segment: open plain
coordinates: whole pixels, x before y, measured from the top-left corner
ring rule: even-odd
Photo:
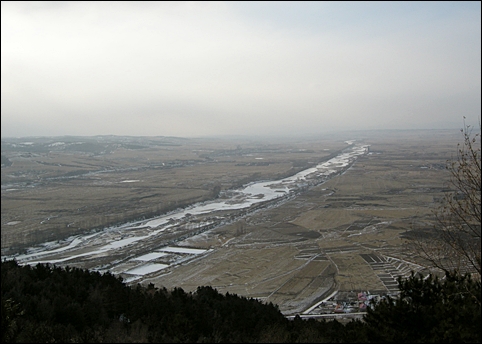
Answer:
[[[411,248],[412,233],[421,232],[433,226],[433,213],[447,189],[448,173],[445,168],[447,160],[455,157],[457,144],[461,138],[457,130],[419,130],[415,131],[364,131],[299,139],[186,139],[163,137],[74,137],[2,139],[2,197],[1,214],[2,258],[15,258],[24,263],[41,259],[33,254],[50,248],[50,262],[117,273],[130,283],[152,283],[158,287],[179,287],[192,292],[200,285],[210,285],[219,290],[278,304],[284,314],[315,312],[314,305],[331,295],[339,299],[352,298],[362,291],[378,294],[397,292],[396,277],[409,275],[411,271],[425,271],[428,267]],[[101,252],[86,259],[69,259],[69,246],[79,237],[109,232],[102,245],[125,241],[125,234],[117,229],[128,223],[140,223],[197,203],[226,198],[235,190],[254,182],[284,179],[341,154],[353,141],[369,148],[347,166],[320,182],[310,184],[294,193],[249,209],[192,217],[190,224],[179,225],[176,230],[153,238],[147,246],[131,244],[128,251]],[[140,278],[133,278],[138,261],[148,261],[153,269],[143,272]],[[153,231],[140,225],[138,230],[148,235]]]

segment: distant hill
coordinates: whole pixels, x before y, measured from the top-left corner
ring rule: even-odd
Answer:
[[[172,137],[145,137],[123,136],[62,136],[58,137],[38,137],[16,138],[1,138],[1,153],[22,152],[36,153],[61,152],[75,152],[88,153],[97,155],[102,154],[109,153],[119,148],[132,149],[139,149],[148,148],[154,146],[179,146],[188,139]]]

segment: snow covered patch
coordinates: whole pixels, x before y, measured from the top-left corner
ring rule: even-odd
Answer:
[[[160,251],[167,252],[179,253],[196,254],[201,254],[206,252],[208,250],[202,249],[185,248],[181,247],[165,247],[161,249],[160,250]]]
[[[7,223],[5,224],[7,225],[15,225],[21,222],[22,221],[11,221]]]
[[[148,261],[156,259],[163,256],[167,255],[167,253],[159,252],[153,252],[131,259],[133,260],[144,261]]]
[[[168,267],[170,265],[162,264],[146,264],[148,265],[143,265],[127,271],[125,272],[126,274],[139,275],[144,275],[161,270]]]

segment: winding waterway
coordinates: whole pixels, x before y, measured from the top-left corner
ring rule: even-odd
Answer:
[[[179,259],[170,260],[172,264],[209,251],[210,250],[191,249],[171,246],[174,242],[224,224],[243,214],[265,207],[274,206],[283,200],[295,196],[311,186],[319,184],[345,171],[359,156],[367,153],[368,146],[346,141],[350,145],[338,155],[313,167],[294,174],[293,176],[273,181],[261,181],[248,184],[242,188],[225,192],[219,199],[195,204],[158,217],[107,228],[99,232],[71,237],[61,242],[49,242],[29,249],[26,254],[2,258],[15,259],[21,264],[51,263],[61,265],[74,265],[101,271],[108,271],[126,276],[131,280],[136,280],[147,274],[151,274],[167,268],[170,264],[159,263],[159,259],[167,255],[177,254]]]

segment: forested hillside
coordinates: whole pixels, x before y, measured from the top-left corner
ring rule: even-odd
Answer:
[[[415,276],[405,281],[399,281],[402,292],[398,300],[387,300],[369,311],[363,322],[353,321],[343,325],[337,321],[302,320],[298,317],[292,321],[285,318],[274,304],[268,304],[231,294],[222,295],[210,287],[199,287],[195,293],[186,293],[180,288],[169,290],[143,286],[128,287],[121,280],[108,273],[104,274],[76,268],[62,268],[48,265],[20,266],[13,260],[1,264],[2,324],[2,342],[253,342],[481,342],[480,283],[467,277],[449,276],[442,282],[435,278],[423,279]]]
[[[273,304],[264,304],[258,301],[230,294],[222,295],[210,287],[199,287],[195,293],[186,293],[180,287],[169,291],[165,289],[155,289],[152,285],[147,288],[139,286],[132,288],[127,286],[119,279],[108,273],[103,275],[99,273],[75,268],[63,268],[45,265],[19,267],[16,262],[2,262],[2,342],[253,342],[266,341],[281,342],[312,341],[318,339],[333,341],[343,326],[337,322],[297,321],[287,320]]]

